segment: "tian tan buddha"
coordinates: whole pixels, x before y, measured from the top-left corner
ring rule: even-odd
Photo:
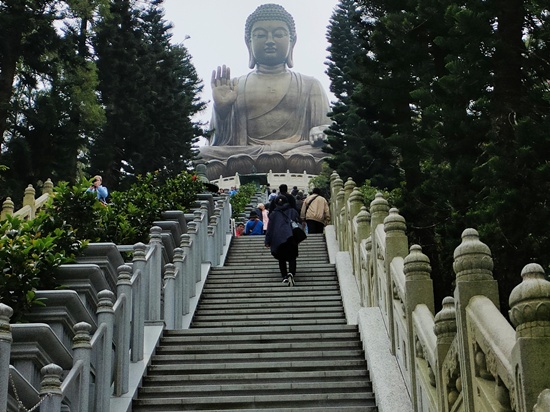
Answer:
[[[212,179],[233,175],[237,172],[241,174],[274,172],[317,173],[321,170],[319,162],[325,155],[321,150],[325,130],[331,122],[327,115],[329,108],[327,96],[318,80],[290,70],[293,66],[293,51],[297,38],[294,19],[282,6],[274,4],[260,5],[247,19],[245,27],[245,40],[249,55],[249,67],[254,70],[243,76],[232,79],[229,67],[223,66],[213,71],[211,81],[214,105],[210,127],[213,131],[210,146],[201,147],[201,156],[208,166],[208,176]]]

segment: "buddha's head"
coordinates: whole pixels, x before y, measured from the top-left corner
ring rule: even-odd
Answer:
[[[297,39],[295,25],[293,17],[281,6],[276,4],[265,4],[260,6],[247,18],[245,28],[245,40],[249,53],[249,68],[254,68],[256,64],[262,64],[268,66],[273,66],[285,63],[289,67],[293,67],[293,50]]]

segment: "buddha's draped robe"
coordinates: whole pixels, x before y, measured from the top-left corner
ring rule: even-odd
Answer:
[[[222,120],[214,109],[210,128],[214,130],[211,146],[201,148],[201,153],[206,160],[214,159],[223,160],[234,154],[247,154],[254,157],[265,151],[275,151],[289,155],[293,153],[310,153],[317,157],[325,156],[320,149],[309,144],[309,134],[312,127],[329,125],[331,121],[327,116],[329,109],[328,99],[318,79],[289,71],[290,75],[290,83],[275,101],[265,104],[255,104],[251,108],[250,94],[246,89],[253,72],[239,78],[237,85],[238,90],[237,99],[226,117]],[[268,76],[258,75],[253,81],[263,89],[268,90]],[[253,135],[252,130],[264,129],[264,133],[260,135]]]

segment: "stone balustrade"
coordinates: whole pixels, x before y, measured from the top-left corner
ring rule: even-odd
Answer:
[[[453,296],[445,297],[440,312],[434,313],[434,298],[430,263],[420,245],[408,245],[405,219],[378,193],[367,209],[363,203],[360,193],[351,179],[344,183],[337,174],[331,176],[331,213],[340,251],[349,256],[362,309],[358,310],[358,323],[367,349],[370,341],[387,341],[388,350],[366,355],[386,359],[369,362],[374,388],[393,364],[402,376],[403,389],[410,397],[410,410],[447,412],[456,411],[537,411],[548,410],[550,395],[550,364],[547,359],[550,348],[550,285],[542,268],[536,264],[527,264],[521,275],[523,280],[509,296],[511,325],[500,311],[497,282],[492,276],[493,262],[489,247],[480,241],[477,230],[464,229],[461,243],[455,250],[453,268],[456,275],[456,285]],[[389,410],[385,399],[380,399],[379,410]],[[392,382],[392,391],[400,391],[398,382]],[[385,391],[381,388],[378,392],[380,398]]]
[[[67,290],[37,292],[52,304],[32,310],[33,323],[9,324],[12,309],[0,302],[0,410],[15,411],[22,407],[30,410],[39,404],[41,412],[57,412],[68,409],[82,412],[97,411],[128,410],[140,380],[164,328],[188,328],[210,267],[222,265],[230,236],[230,213],[229,196],[200,195],[195,209],[189,214],[178,211],[164,211],[158,225],[151,228],[149,243],[130,246],[107,243],[91,243],[75,265],[63,265],[60,276]],[[124,262],[120,251],[133,251],[132,262]]]
[[[38,211],[44,206],[53,193],[53,183],[49,177],[43,185],[42,191],[42,195],[35,199],[36,191],[32,185],[29,185],[25,190],[22,203],[22,208],[14,212],[14,203],[10,197],[6,198],[2,205],[2,209],[0,215],[0,220],[5,219],[6,215],[14,215],[24,220],[33,219]]]

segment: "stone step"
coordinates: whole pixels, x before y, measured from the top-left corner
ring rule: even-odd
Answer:
[[[370,382],[367,369],[356,369],[352,370],[327,370],[321,374],[317,371],[290,371],[250,373],[225,373],[225,372],[185,375],[172,374],[168,375],[146,375],[143,379],[144,385],[149,386],[154,386],[181,385],[183,382],[187,386],[210,384],[225,384],[230,383],[234,384],[267,383],[276,383],[293,382],[297,383],[310,382],[322,383],[329,382],[353,382],[359,380]]]
[[[246,360],[253,360],[259,362],[273,362],[303,360],[317,361],[326,359],[333,360],[362,359],[362,349],[348,350],[315,350],[316,348],[312,346],[311,350],[290,351],[277,349],[270,351],[252,352],[228,351],[224,353],[182,354],[157,354],[152,357],[154,363],[158,365],[167,364],[181,364],[203,362],[215,363],[216,362],[242,362]]]
[[[212,410],[207,406],[211,405],[218,410],[226,410],[230,408],[238,410],[255,410],[269,408],[275,408],[279,411],[281,407],[292,407],[293,410],[304,407],[315,408],[319,411],[329,407],[337,408],[337,410],[343,410],[338,406],[343,403],[354,406],[363,406],[363,411],[376,411],[374,396],[370,391],[359,393],[337,393],[307,394],[303,393],[295,394],[289,389],[285,394],[265,395],[231,396],[207,397],[201,396],[191,397],[136,399],[134,405],[133,411],[146,410],[162,411],[191,410]]]
[[[296,286],[291,288],[282,283],[277,262],[263,245],[263,236],[252,236],[233,239],[224,267],[210,270],[189,330],[165,330],[133,406],[133,411],[176,411],[189,410],[232,411],[255,410],[270,411],[377,411],[376,404],[357,326],[347,324],[334,264],[329,263],[323,235],[312,235],[300,245],[300,256],[297,261]]]
[[[301,351],[313,348],[320,351],[353,350],[357,350],[361,349],[361,344],[354,340],[347,341],[334,341],[328,342],[324,341],[306,342],[291,342],[286,344],[263,342],[260,346],[254,343],[211,344],[207,345],[200,343],[187,343],[186,345],[170,346],[162,346],[157,349],[156,355],[171,354],[194,354],[209,353],[209,354],[238,352],[243,354],[250,353],[255,353],[259,348],[263,351],[285,350],[286,351]]]

